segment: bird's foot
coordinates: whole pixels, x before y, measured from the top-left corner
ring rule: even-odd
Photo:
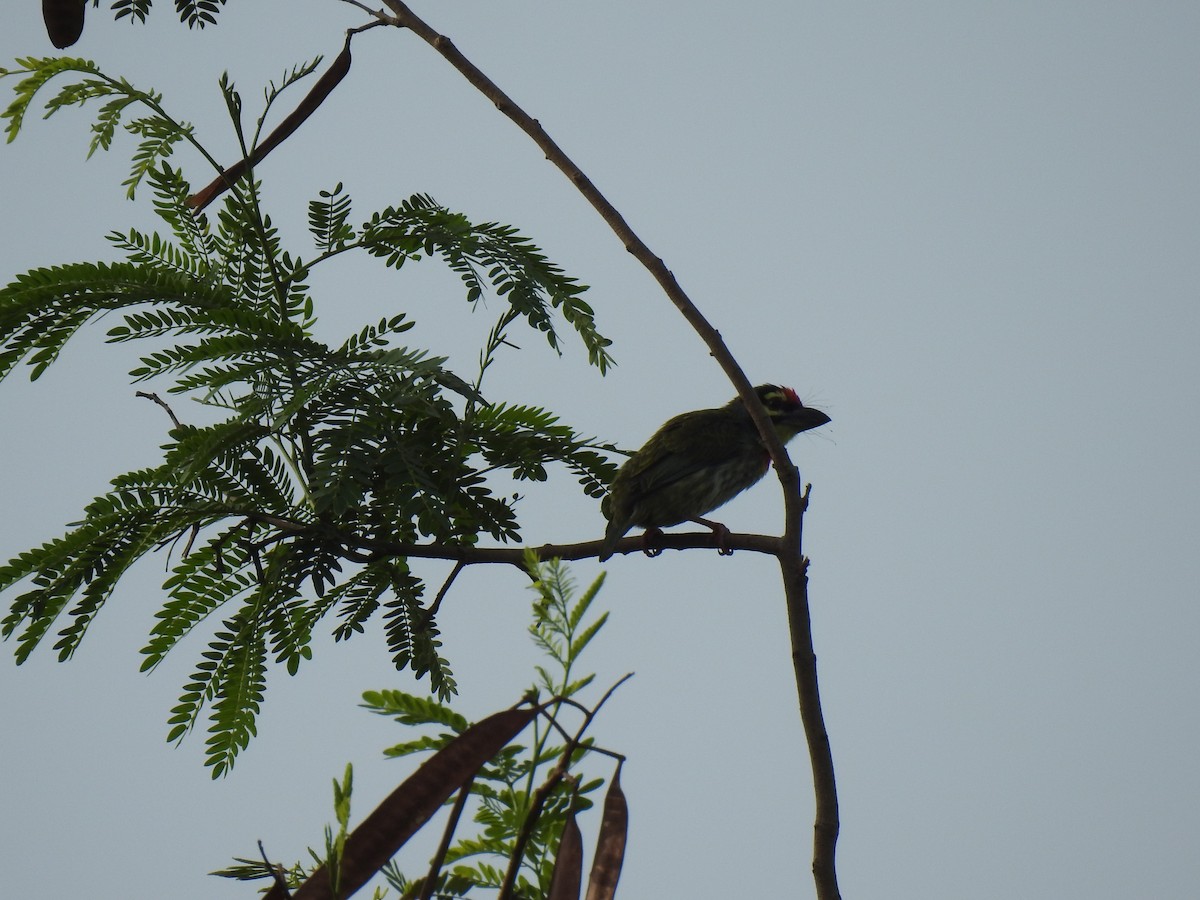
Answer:
[[[642,536],[642,548],[645,555],[651,558],[661,555],[662,551],[662,547],[656,546],[658,539],[662,537],[662,530],[657,527],[650,527],[645,529]]]
[[[730,531],[726,526],[721,523],[698,517],[693,517],[692,521],[710,528],[714,533],[716,539],[716,543],[719,555],[724,556],[731,556],[734,552],[729,546]]]

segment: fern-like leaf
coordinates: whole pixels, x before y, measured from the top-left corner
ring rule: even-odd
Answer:
[[[256,718],[261,706],[265,686],[266,656],[265,644],[251,613],[252,607],[247,606],[225,624],[227,631],[218,632],[210,646],[216,666],[209,684],[214,700],[209,735],[206,741],[206,764],[212,767],[211,775],[215,779],[227,773],[238,755],[247,745],[256,732]]]
[[[187,24],[189,28],[197,28],[201,29],[211,24],[216,24],[216,18],[227,0],[175,0],[175,6],[181,22]]]
[[[144,23],[149,13],[153,0],[114,0],[112,7],[115,14],[114,19],[118,21],[122,18],[129,18],[131,22]]]
[[[318,200],[309,201],[309,228],[320,251],[327,253],[342,249],[354,238],[354,231],[347,223],[351,210],[351,198],[343,192],[343,186],[340,182],[330,191],[320,191]]]
[[[19,69],[0,69],[0,77],[26,75],[14,88],[15,97],[0,117],[9,121],[5,129],[8,142],[12,142],[20,131],[29,108],[38,92],[55,77],[66,72],[78,72],[96,75],[97,79],[85,79],[85,83],[89,84],[88,93],[75,89],[67,94],[64,100],[56,103],[53,98],[47,105],[48,115],[65,105],[77,103],[93,97],[107,95],[97,82],[101,82],[102,74],[97,66],[91,61],[68,57],[24,57],[16,60]]]

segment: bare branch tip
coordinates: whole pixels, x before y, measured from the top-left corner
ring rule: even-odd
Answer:
[[[136,391],[135,396],[141,398],[148,399],[157,404],[165,410],[172,421],[175,428],[181,428],[181,422],[176,416],[171,407],[155,393],[142,391]]]

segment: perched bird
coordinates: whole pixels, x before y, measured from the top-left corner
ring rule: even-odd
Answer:
[[[737,396],[724,407],[687,412],[668,420],[620,469],[602,503],[602,511],[609,521],[599,560],[609,559],[621,538],[634,526],[642,526],[651,537],[661,528],[692,520],[711,528],[721,537],[729,533],[723,525],[700,518],[759,481],[768,469],[769,457],[747,409]],[[755,388],[782,442],[831,420],[820,410],[804,406],[793,389],[765,383]]]

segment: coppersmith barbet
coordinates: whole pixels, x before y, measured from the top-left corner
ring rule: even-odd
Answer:
[[[737,396],[725,406],[685,413],[668,420],[620,469],[602,503],[602,511],[609,521],[599,559],[603,562],[612,555],[618,542],[632,527],[641,526],[652,536],[658,529],[691,520],[710,527],[720,535],[727,532],[725,527],[702,518],[760,480],[768,469],[770,459],[747,409]],[[820,410],[804,406],[793,389],[765,383],[754,388],[783,444],[798,433],[819,427],[831,420]]]

